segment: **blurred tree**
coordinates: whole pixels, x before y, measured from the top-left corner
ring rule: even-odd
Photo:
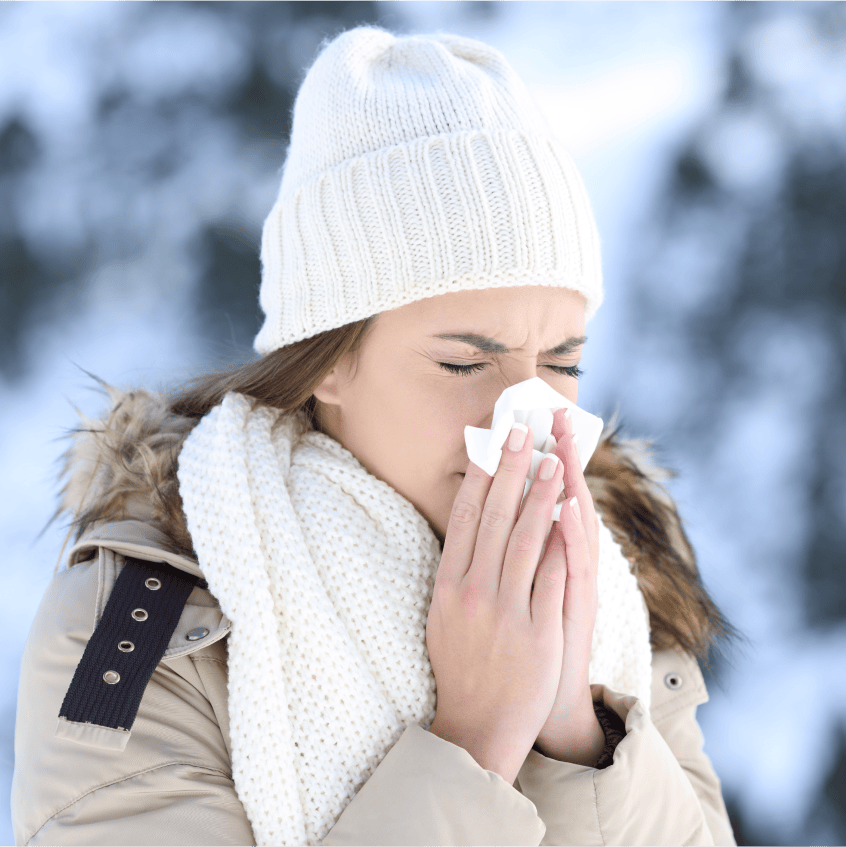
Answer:
[[[216,340],[224,353],[227,348],[237,353],[240,360],[252,357],[252,340],[260,328],[262,316],[258,302],[261,269],[259,259],[259,235],[252,229],[242,231],[237,222],[220,221],[207,224],[200,234],[199,264],[201,268],[200,282],[197,293],[197,322],[208,338]]]
[[[732,5],[734,32],[722,101],[682,144],[661,197],[655,236],[637,274],[636,314],[631,324],[664,339],[669,348],[683,338],[690,385],[695,387],[695,405],[687,394],[675,409],[661,408],[663,425],[672,427],[678,450],[690,455],[710,455],[725,432],[739,397],[763,404],[772,386],[814,413],[802,422],[810,429],[804,477],[791,480],[805,491],[806,542],[798,561],[808,626],[826,629],[846,623],[846,583],[842,568],[842,551],[846,546],[843,486],[846,470],[846,210],[846,112],[840,127],[827,127],[821,115],[809,128],[790,112],[791,99],[779,85],[752,70],[755,61],[747,55],[759,41],[757,29],[771,23],[769,15]],[[832,22],[831,4],[817,4],[802,15],[821,40]],[[831,47],[837,58],[846,57],[846,44],[842,39]],[[709,415],[693,414],[693,409],[709,408]]]
[[[832,765],[822,784],[822,789],[815,804],[810,811],[806,823],[806,829],[817,843],[843,843],[842,835],[846,830],[846,725],[840,722],[834,735],[834,753]]]
[[[94,32],[96,78],[88,79],[96,105],[79,157],[61,168],[62,190],[78,210],[72,225],[57,210],[39,237],[27,231],[29,175],[44,165],[44,152],[55,152],[21,114],[8,115],[0,122],[0,377],[22,379],[27,367],[23,344],[35,322],[48,320],[56,309],[85,296],[92,275],[108,263],[144,265],[145,256],[157,251],[171,254],[174,270],[183,251],[196,260],[187,273],[199,295],[196,327],[214,356],[231,359],[252,355],[250,342],[258,328],[257,289],[260,278],[258,251],[261,221],[268,210],[251,202],[251,194],[262,181],[276,184],[289,132],[293,102],[301,79],[322,40],[354,25],[381,21],[377,2],[194,3],[181,2],[162,5],[140,4],[125,12],[117,10],[102,32]],[[252,184],[238,184],[231,195],[198,203],[185,190],[197,191],[197,162],[219,165],[225,155],[231,172],[246,163],[253,168]],[[202,33],[236,71],[208,83],[218,56],[199,54],[189,74],[168,51],[175,49],[159,33],[182,24],[198,41],[182,45],[190,63],[193,50],[203,50]],[[137,47],[136,65],[112,51],[122,42],[127,54]],[[161,80],[173,62],[181,72]],[[236,224],[225,209],[238,209]],[[168,217],[178,219],[178,226],[167,227]],[[175,270],[172,285],[182,284]]]
[[[0,130],[0,365],[9,365],[21,342],[21,336],[36,302],[32,295],[36,290],[37,280],[44,274],[41,264],[21,234],[16,213],[20,179],[38,162],[41,152],[37,138],[24,118],[17,113],[6,118]]]
[[[846,587],[842,552],[846,547],[846,296],[846,101],[842,74],[846,64],[846,4],[814,3],[773,13],[757,4],[729,4],[724,11],[728,46],[722,98],[681,143],[656,206],[655,225],[646,239],[634,277],[633,315],[629,325],[650,345],[650,362],[667,362],[659,403],[639,404],[639,427],[672,431],[673,450],[696,459],[709,479],[716,471],[720,447],[742,420],[761,413],[796,424],[782,434],[769,465],[794,495],[801,547],[782,551],[778,565],[795,584],[805,627],[823,637],[846,624]],[[846,842],[845,743],[841,732],[834,767],[811,814],[825,822],[828,843]],[[740,844],[806,843],[805,834],[756,831],[733,796],[726,797]],[[780,527],[762,518],[767,538],[742,525],[736,530],[751,550],[779,552]],[[725,658],[718,654],[713,659],[715,673],[721,675]],[[749,487],[775,499],[780,492]],[[644,375],[634,390],[644,390],[648,376]],[[762,504],[749,502],[745,510],[750,514]],[[747,519],[738,500],[740,524]],[[716,677],[706,672],[709,688]]]

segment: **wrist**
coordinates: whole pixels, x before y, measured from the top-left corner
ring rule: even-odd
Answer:
[[[436,717],[428,731],[440,738],[466,750],[480,767],[498,774],[512,786],[519,770],[519,765],[516,766],[500,753],[492,739],[488,739],[473,733],[463,731],[444,722],[439,722]]]
[[[543,737],[539,736],[533,747],[545,757],[561,761],[595,768],[606,746],[606,735],[594,709],[592,700],[588,699],[587,705],[582,707],[577,713],[571,712],[565,727],[563,726],[551,736]]]

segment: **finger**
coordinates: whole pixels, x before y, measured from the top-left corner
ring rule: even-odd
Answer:
[[[567,579],[563,610],[563,621],[565,644],[583,647],[591,641],[595,622],[597,603],[597,575],[592,563],[587,537],[580,514],[574,514],[572,497],[562,507],[561,519],[564,524],[563,530],[565,551],[567,563]],[[579,507],[577,499],[576,513]]]
[[[448,584],[457,588],[469,569],[476,543],[482,511],[494,478],[470,460],[461,485],[453,503],[445,538],[441,559],[436,573],[435,584]]]
[[[546,540],[540,564],[535,572],[531,589],[531,616],[533,621],[543,622],[548,625],[563,625],[563,605],[566,587],[567,567],[564,535],[560,520],[552,523]]]
[[[569,407],[563,407],[554,411],[553,416],[553,423],[551,431],[554,438],[557,440],[561,439],[565,431],[565,422],[571,417],[571,413]]]
[[[563,471],[563,464],[555,454],[543,459],[526,498],[522,512],[510,535],[504,561],[499,589],[500,605],[520,611],[527,611],[546,532],[552,521],[552,514],[560,487]],[[558,600],[563,600],[564,583],[562,573],[557,582],[545,580],[551,589],[559,588],[562,593]],[[546,480],[541,473],[550,461],[554,461],[552,476]],[[561,612],[560,602],[556,611]],[[563,570],[563,561],[558,563]]]
[[[592,496],[588,488],[582,468],[577,446],[573,439],[572,418],[566,417],[562,413],[561,420],[564,431],[556,446],[556,450],[564,463],[565,467],[564,477],[565,493],[568,500],[574,496],[577,498],[582,522],[587,539],[590,551],[595,554],[594,548],[597,543],[597,534],[598,522]]]
[[[515,423],[512,433],[519,429],[524,431],[524,442],[518,449],[512,449],[510,434],[503,444],[501,460],[497,468],[480,516],[478,534],[468,577],[478,589],[488,597],[496,597],[499,591],[504,561],[517,516],[531,462],[534,437],[531,428],[524,424]]]

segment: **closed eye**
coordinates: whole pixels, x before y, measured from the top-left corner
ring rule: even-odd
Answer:
[[[451,363],[439,362],[439,366],[452,374],[468,376],[487,367],[487,363],[477,363],[464,366]],[[560,375],[567,375],[578,379],[585,372],[576,365],[572,366],[555,366],[549,365],[550,368]]]

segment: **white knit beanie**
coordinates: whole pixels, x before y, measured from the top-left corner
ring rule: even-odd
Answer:
[[[291,138],[278,197],[262,228],[260,303],[266,319],[253,344],[261,355],[303,339],[427,297],[460,290],[529,285],[567,287],[585,296],[587,322],[603,301],[599,239],[587,194],[574,164],[524,85],[499,51],[479,41],[447,33],[401,36],[371,25],[352,28],[323,43],[300,88],[294,106]]]

